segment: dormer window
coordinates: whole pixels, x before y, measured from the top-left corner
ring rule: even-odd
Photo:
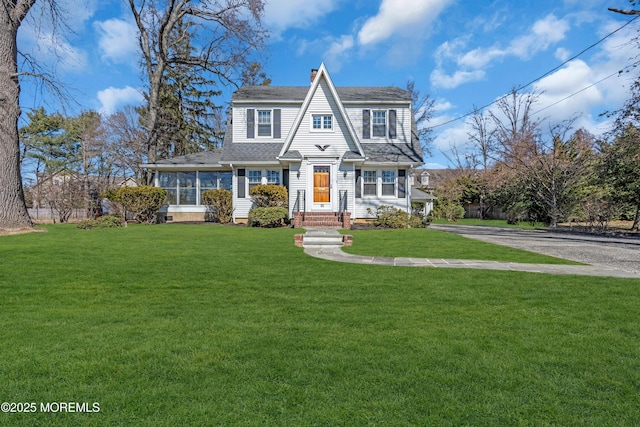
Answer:
[[[387,123],[386,118],[386,111],[378,111],[374,110],[372,113],[372,133],[373,137],[381,137],[383,138],[387,136],[386,127]]]
[[[257,131],[257,135],[260,137],[271,137],[272,133],[272,129],[271,110],[258,110]]]
[[[366,109],[362,111],[362,139],[394,139],[398,138],[397,133],[397,110],[393,109],[387,110],[372,110]]]
[[[311,114],[311,130],[316,132],[327,131],[333,131],[333,115],[329,114]]]

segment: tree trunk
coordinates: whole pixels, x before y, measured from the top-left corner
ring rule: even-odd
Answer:
[[[25,204],[20,167],[20,158],[18,128],[18,119],[20,115],[19,98],[20,88],[18,79],[17,60],[17,30],[23,16],[12,16],[20,6],[30,8],[19,2],[15,8],[8,5],[6,1],[3,1],[3,6],[0,10],[0,230],[19,230],[33,227]]]

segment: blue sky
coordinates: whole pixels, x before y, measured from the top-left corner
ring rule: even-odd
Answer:
[[[464,153],[469,126],[464,120],[450,121],[470,112],[474,106],[485,106],[511,90],[546,74],[626,23],[631,18],[609,12],[606,7],[629,8],[628,0],[313,0],[270,0],[266,6],[264,24],[271,33],[263,63],[273,85],[308,85],[310,70],[324,62],[336,86],[406,86],[407,80],[414,80],[418,90],[431,96],[436,102],[433,154],[424,158],[427,167],[446,167],[453,148]],[[70,0],[63,0],[70,16],[69,24],[73,31],[56,48],[48,28],[36,30],[28,23],[19,32],[19,43],[22,49],[45,63],[54,64],[58,78],[71,88],[78,104],[70,109],[94,109],[108,114],[125,105],[141,103],[143,87],[134,24],[127,6],[119,0],[88,0],[80,3]],[[636,45],[629,42],[637,33],[639,19],[525,89],[539,92],[538,114],[552,124],[576,115],[575,127],[583,127],[597,135],[610,130],[610,121],[598,114],[620,106],[628,96],[631,74],[616,74],[632,63],[637,51]],[[27,80],[23,87],[22,105],[25,110],[43,105],[47,98]],[[58,108],[55,101],[45,103],[49,112]],[[227,88],[223,102],[227,102],[230,94]]]

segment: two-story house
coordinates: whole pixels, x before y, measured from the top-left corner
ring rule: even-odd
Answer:
[[[252,86],[238,89],[232,96],[230,117],[222,150],[184,156],[144,166],[157,171],[155,184],[169,190],[169,202],[160,213],[168,220],[203,220],[206,210],[200,200],[201,191],[212,188],[228,188],[233,192],[234,222],[245,222],[252,207],[250,189],[259,184],[283,184],[289,191],[289,210],[296,226],[327,224],[349,226],[350,222],[370,219],[378,206],[387,204],[411,213],[410,170],[422,164],[422,154],[416,130],[409,92],[395,87],[335,87],[323,63],[319,69],[311,71],[311,86]]]

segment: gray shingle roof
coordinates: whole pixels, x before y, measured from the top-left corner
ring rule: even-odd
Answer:
[[[302,160],[303,158],[302,154],[297,150],[292,150],[294,151],[288,151],[283,154],[280,158],[286,160]]]
[[[422,164],[422,152],[418,138],[416,124],[412,122],[412,137],[411,144],[370,143],[361,143],[368,161],[379,163],[400,163],[417,165]],[[277,143],[233,143],[232,125],[228,124],[225,136],[221,161],[225,163],[275,160],[279,154],[283,144]],[[309,86],[249,86],[238,89],[233,95],[232,102],[243,101],[273,101],[273,100],[302,102],[309,90]],[[343,102],[354,101],[364,102],[411,101],[410,95],[406,91],[396,87],[337,87],[338,94]],[[357,153],[346,153],[345,160],[351,160],[362,159]],[[300,160],[299,153],[287,153],[284,158],[291,160]]]
[[[412,119],[411,144],[406,144],[400,143],[396,144],[390,143],[360,143],[369,162],[384,163],[388,162],[395,163],[414,164],[414,167],[423,164],[422,158],[423,154],[417,131],[417,127],[414,119]]]
[[[309,90],[310,86],[247,86],[239,89],[233,94],[232,102],[247,101],[289,101],[302,102],[305,98]],[[411,98],[408,92],[397,87],[335,87],[342,102],[364,102],[405,101],[410,102]]]
[[[213,166],[220,166],[220,160],[223,149],[215,148],[209,151],[187,154],[182,156],[178,156],[170,159],[165,159],[156,161],[155,165],[162,166],[194,165]]]

